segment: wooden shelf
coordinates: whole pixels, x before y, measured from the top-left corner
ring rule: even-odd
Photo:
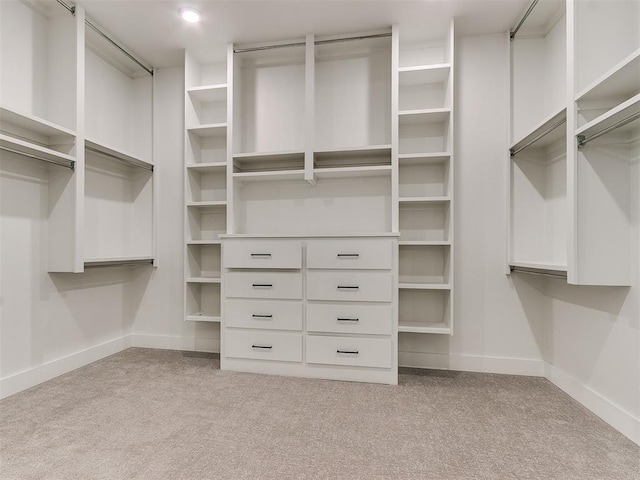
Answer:
[[[186,279],[187,284],[188,283],[201,283],[216,284],[220,284],[221,282],[221,278],[219,277],[190,277]]]
[[[188,207],[200,208],[213,207],[226,207],[227,203],[226,201],[202,201],[200,202],[189,202],[185,205]]]
[[[406,323],[400,322],[398,326],[398,333],[413,333],[436,334],[442,334],[451,335],[451,327],[443,322],[435,323],[408,322]]]
[[[295,151],[263,152],[236,153],[232,155],[234,160],[240,160],[244,162],[262,162],[279,161],[300,160],[304,161],[304,152],[297,150]]]
[[[2,134],[0,134],[0,146],[14,151],[41,159],[46,161],[70,168],[73,168],[75,163],[75,157],[29,142],[16,138]]]
[[[449,120],[451,111],[449,108],[435,108],[431,109],[407,110],[398,112],[399,125],[431,124],[436,124],[443,123]]]
[[[48,138],[70,143],[74,141],[76,136],[75,132],[71,130],[39,117],[21,112],[5,107],[0,107],[0,121],[3,125],[8,124]]]
[[[446,203],[451,201],[450,197],[401,197],[397,200],[400,202],[408,205],[423,204],[437,204]]]
[[[399,289],[412,290],[451,290],[451,284],[429,283],[413,283],[399,282],[398,287]]]
[[[226,163],[208,163],[190,164],[186,166],[188,170],[199,172],[206,172],[206,173],[226,170]]]
[[[450,241],[423,241],[417,240],[419,241],[399,241],[398,243],[400,247],[405,246],[427,246],[425,247],[432,246],[451,246],[452,242]]]
[[[400,86],[415,85],[438,83],[442,83],[448,80],[451,66],[448,62],[442,64],[422,65],[407,67],[402,67],[398,69]]]
[[[314,169],[314,178],[349,178],[354,177],[358,178],[369,177],[373,177],[390,176],[391,174],[392,166],[382,166],[344,167],[322,168],[318,168]]]
[[[131,165],[149,169],[153,169],[153,163],[145,160],[133,154],[97,141],[89,139],[85,139],[85,149],[89,150],[94,152]]]
[[[222,242],[219,240],[189,240],[185,243],[188,245],[221,245]]]
[[[399,154],[398,157],[399,163],[400,165],[423,164],[439,164],[447,162],[450,160],[450,153],[446,152],[439,152],[435,153],[421,153]]]
[[[577,130],[576,131],[576,136],[583,136],[587,138],[604,130],[629,117],[640,112],[640,93],[638,94],[593,120]]]
[[[391,153],[391,147],[390,143],[385,145],[376,145],[357,147],[351,147],[332,149],[322,149],[314,152],[314,159],[318,160],[333,159],[338,159],[342,160],[368,158],[373,157],[388,156],[390,159]]]
[[[579,93],[576,97],[577,102],[605,99],[615,97],[630,97],[640,93],[640,48],[635,51]]]
[[[233,173],[233,179],[242,182],[256,182],[267,181],[290,180],[304,180],[304,170],[276,170],[272,171],[245,172]]]
[[[221,321],[221,317],[219,316],[203,315],[205,314],[196,313],[198,314],[190,314],[186,316],[185,320],[188,321],[196,321],[216,323],[220,323]]]
[[[545,119],[530,132],[514,143],[509,149],[513,152],[519,150],[528,144],[534,145],[537,147],[546,147],[559,140],[566,135],[566,129],[564,127],[566,120],[566,108],[562,108],[560,111],[556,112]],[[549,132],[545,135],[543,134]]]
[[[193,101],[202,102],[209,102],[226,101],[227,97],[227,84],[218,84],[216,85],[212,85],[193,87],[187,89],[187,92]]]
[[[217,137],[225,137],[227,133],[227,123],[218,123],[216,124],[206,124],[187,127],[187,131],[197,136],[202,138]]]

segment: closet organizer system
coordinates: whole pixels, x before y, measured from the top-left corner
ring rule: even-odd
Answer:
[[[453,333],[453,158],[454,22],[438,31],[396,26],[386,30],[328,37],[309,36],[284,42],[255,45],[230,45],[222,51],[185,52],[185,320],[221,322],[221,367],[225,369],[397,384],[398,336]]]
[[[3,158],[24,161],[40,160],[47,163],[48,207],[47,218],[48,272],[83,272],[87,267],[152,264],[154,255],[153,225],[152,102],[153,72],[115,42],[86,17],[82,6],[72,7],[61,1],[47,5],[9,0],[0,3],[2,59],[4,67],[2,71],[2,103],[0,107],[0,147]]]
[[[571,284],[629,286],[631,281],[632,250],[631,239],[634,210],[632,203],[634,183],[632,179],[640,154],[640,1],[611,2],[603,0],[539,2],[535,0],[511,35],[511,142],[509,168],[510,199],[508,270],[563,277]]]

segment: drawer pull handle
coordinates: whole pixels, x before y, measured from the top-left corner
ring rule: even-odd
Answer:
[[[338,317],[337,320],[339,322],[359,322],[359,319],[357,318],[346,318]]]
[[[253,344],[251,348],[255,349],[259,349],[268,350],[273,348],[272,345],[259,345]]]
[[[358,258],[360,254],[356,253],[338,253],[337,256],[339,258]]]
[[[254,283],[251,285],[255,288],[272,288],[273,286],[273,284],[261,283]]]
[[[270,258],[272,254],[268,253],[252,253],[249,255],[253,258]]]
[[[271,319],[273,315],[269,314],[252,314],[253,319],[254,318],[265,319]]]
[[[340,285],[339,286],[338,284],[337,289],[342,290],[358,290],[359,288],[359,286]]]
[[[335,351],[339,354],[359,355],[359,351],[357,350],[343,350],[339,349]]]

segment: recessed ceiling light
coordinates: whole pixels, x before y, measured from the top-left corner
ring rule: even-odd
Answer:
[[[195,9],[191,7],[184,7],[179,9],[179,13],[183,20],[190,23],[197,23],[200,19],[200,13]]]

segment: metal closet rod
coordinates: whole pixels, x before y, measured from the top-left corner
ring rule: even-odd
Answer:
[[[88,26],[105,39],[135,63],[151,75],[154,75],[153,69],[151,69],[145,65],[143,63],[103,32],[95,25],[89,20],[85,17],[85,24]],[[55,0],[66,9],[73,15],[75,15],[75,7],[68,4],[62,0]]]
[[[532,139],[524,145],[519,148],[515,150],[512,149],[510,153],[511,157],[513,157],[539,140],[544,137],[563,124],[566,123],[566,118],[559,121]]]
[[[606,128],[601,131],[594,134],[588,137],[581,135],[577,135],[578,148],[581,148],[589,142],[595,139],[627,124],[639,118],[640,118],[640,112],[637,112],[625,118]]]
[[[90,151],[99,155],[102,155],[124,164],[144,169],[148,170],[152,172],[154,171],[154,166],[142,162],[138,162],[124,159],[116,155],[111,154],[92,147],[85,146],[85,150]]]
[[[547,277],[556,278],[566,279],[567,277],[566,273],[562,273],[560,272],[556,273],[539,271],[532,270],[524,268],[511,266],[510,269],[511,272],[527,274]]]
[[[324,40],[319,40],[314,42],[315,45],[319,45],[335,43],[347,41],[364,40],[366,39],[390,37],[392,35],[391,32],[377,34],[365,35]],[[234,49],[234,53],[242,53],[265,50],[281,48],[301,46],[305,46],[307,42],[296,42],[292,43],[261,46],[255,47]]]
[[[533,0],[528,9],[520,21],[516,26],[510,33],[510,38],[512,41],[515,37],[517,33],[527,18],[531,13],[537,4],[539,0]]]
[[[6,151],[12,153],[46,162],[49,163],[65,167],[74,170],[75,166],[75,161],[71,160],[67,162],[59,161],[39,156],[31,154],[0,145],[0,150]]]

